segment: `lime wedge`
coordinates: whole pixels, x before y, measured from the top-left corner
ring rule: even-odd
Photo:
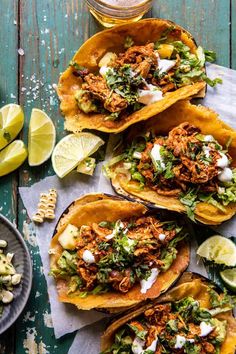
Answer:
[[[227,269],[221,272],[220,273],[222,279],[228,288],[232,290],[234,292],[236,292],[236,268],[231,268],[233,269]]]
[[[209,238],[200,245],[197,251],[197,254],[202,257],[208,259],[206,260],[212,261],[218,264],[223,264],[227,266],[232,267],[236,265],[236,245],[229,239],[225,237],[218,235],[216,235]]]
[[[52,156],[52,162],[53,168],[56,174],[61,178],[62,178],[78,166],[78,164],[90,155],[97,151],[100,146],[104,144],[104,141],[99,137],[91,133],[82,132],[77,134],[69,134],[59,141],[54,150]]]
[[[48,117],[46,113],[39,109],[34,108],[32,111],[29,125],[28,148],[29,152],[28,161],[30,166],[36,166],[40,165],[46,161],[51,155],[55,144],[56,134],[55,128],[52,120]]]
[[[7,105],[6,105],[0,109],[0,150],[4,148],[7,145],[13,140],[14,140],[19,133],[23,126],[24,122],[24,114],[21,107],[19,105],[15,104],[9,104]]]
[[[27,156],[27,150],[22,140],[15,140],[0,152],[0,176],[3,176],[13,171],[19,167],[25,160]]]

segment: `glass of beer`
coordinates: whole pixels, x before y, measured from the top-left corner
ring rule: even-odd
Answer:
[[[152,0],[87,0],[87,4],[91,13],[103,26],[108,28],[118,24],[137,21],[142,18],[145,13],[148,12],[152,5]]]

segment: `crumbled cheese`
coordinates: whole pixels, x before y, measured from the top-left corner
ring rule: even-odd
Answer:
[[[164,241],[166,237],[166,235],[161,233],[160,235],[159,233],[159,239],[160,241]]]
[[[158,65],[159,73],[162,74],[162,73],[167,72],[171,69],[176,65],[176,60],[160,59],[158,61]]]
[[[87,250],[86,250],[83,252],[83,256],[82,257],[85,262],[89,264],[95,263],[95,258],[92,253],[91,251]]]
[[[214,328],[215,327],[211,326],[212,325],[205,322],[201,322],[200,325],[200,331],[201,329],[200,337],[202,337],[206,336],[210,333],[211,333]]]
[[[146,280],[144,279],[140,281],[141,289],[141,293],[143,293],[143,294],[147,292],[147,290],[149,290],[155,282],[159,273],[159,270],[157,268],[153,268],[151,269],[151,273],[150,275]]]
[[[177,335],[176,338],[175,349],[180,349],[184,346],[186,342],[194,343],[194,339],[189,339],[183,336],[179,335]]]

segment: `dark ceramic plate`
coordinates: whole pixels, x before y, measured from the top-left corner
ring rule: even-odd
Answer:
[[[4,239],[8,242],[8,246],[4,252],[5,254],[8,252],[14,253],[13,264],[17,273],[22,273],[22,279],[19,285],[15,286],[13,292],[14,296],[14,300],[9,304],[5,306],[1,317],[0,318],[0,334],[7,330],[16,320],[23,310],[26,304],[31,290],[32,280],[32,265],[30,255],[26,245],[23,238],[19,232],[5,217],[0,214],[0,239]]]

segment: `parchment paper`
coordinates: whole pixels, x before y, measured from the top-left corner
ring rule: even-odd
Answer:
[[[56,220],[50,223],[45,223],[41,226],[36,226],[36,234],[43,265],[45,277],[47,282],[53,323],[56,338],[73,331],[80,329],[77,333],[73,343],[68,353],[73,354],[85,353],[88,354],[98,354],[99,350],[100,336],[104,329],[106,324],[106,320],[98,321],[105,316],[93,311],[80,311],[76,313],[73,306],[57,302],[57,296],[54,282],[52,278],[48,277],[49,265],[49,258],[48,253],[49,245],[57,219],[71,202],[82,195],[87,193],[98,192],[104,192],[114,194],[109,182],[101,173],[101,164],[98,164],[95,175],[91,177],[80,175],[76,172],[73,172],[62,180],[58,179],[56,176],[48,177],[28,188],[24,187],[19,188],[20,194],[29,215],[31,218],[36,209],[40,192],[46,192],[50,188],[57,188],[59,196],[56,211]],[[208,76],[212,78],[219,77],[223,78],[223,84],[213,88],[208,87],[206,98],[197,102],[216,110],[219,114],[221,119],[236,129],[236,71],[212,64],[207,65]],[[191,251],[191,260],[188,270],[197,272],[206,276],[206,271],[202,263],[198,263],[195,255],[196,241],[192,238]],[[236,217],[230,221],[215,229],[226,236],[236,236]],[[114,135],[109,139],[107,158],[108,158],[114,142]],[[95,323],[88,327],[84,326]]]

